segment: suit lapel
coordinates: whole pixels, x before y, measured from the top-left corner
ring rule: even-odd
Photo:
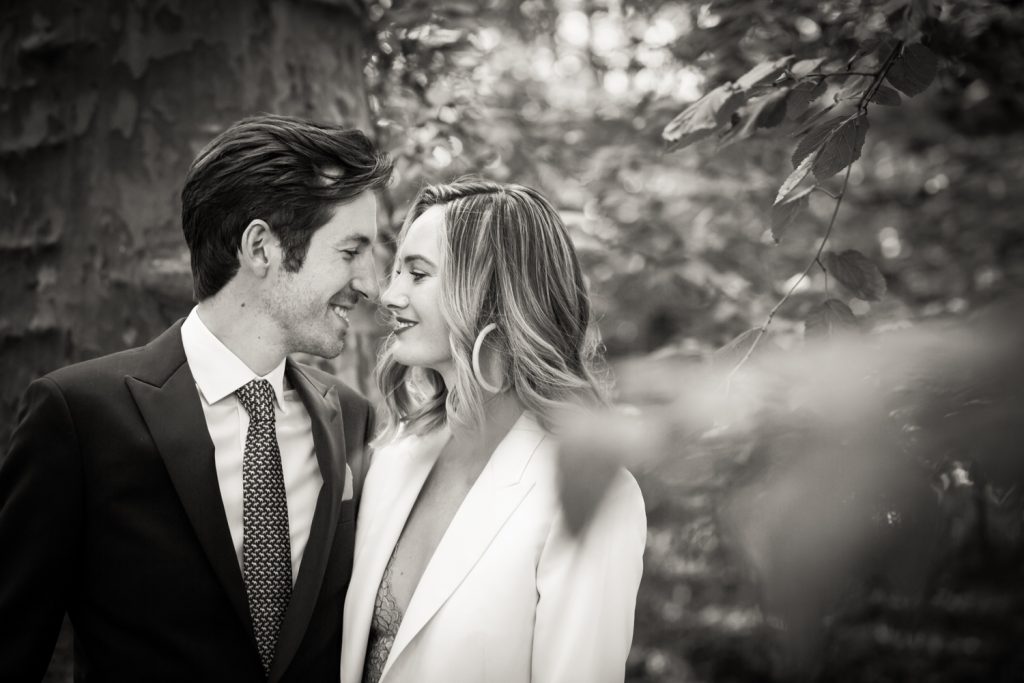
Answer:
[[[239,618],[252,637],[252,626],[244,583],[227,522],[216,472],[214,452],[194,379],[188,366],[181,341],[180,320],[145,348],[146,362],[137,376],[126,376],[126,383],[143,417],[201,545]],[[279,680],[291,661],[304,635],[321,587],[340,513],[346,457],[341,412],[336,390],[309,377],[289,360],[286,370],[288,380],[300,397],[310,416],[314,446],[323,484],[317,500],[309,537],[279,640],[270,680]]]
[[[389,669],[402,652],[450,597],[472,569],[533,486],[533,481],[523,475],[536,449],[544,438],[544,432],[525,412],[494,451],[487,465],[459,508],[434,552],[417,586],[401,623],[381,677],[385,679]],[[398,531],[404,526],[405,513]]]
[[[356,671],[363,665],[376,596],[385,570],[413,506],[447,438],[447,429],[422,437],[409,437],[386,447],[376,454],[365,485],[366,495],[359,513],[354,570],[346,599],[344,627],[345,649],[342,659],[347,665],[342,672],[342,679],[357,677]]]
[[[346,458],[346,450],[343,437],[344,427],[338,396],[334,387],[329,387],[311,378],[289,360],[286,367],[287,378],[301,399],[310,417],[315,452],[323,483],[317,501],[307,543],[278,641],[276,654],[270,673],[270,681],[278,681],[287,669],[304,636],[321,588],[327,563],[339,520],[343,492]]]
[[[199,541],[240,620],[251,635],[252,629],[245,589],[226,518],[215,468],[213,444],[210,439],[195,382],[186,362],[180,334],[181,320],[145,348],[148,362],[138,376],[126,376],[125,380],[163,460],[177,493]]]

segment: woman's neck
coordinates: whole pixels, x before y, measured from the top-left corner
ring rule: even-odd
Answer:
[[[483,404],[483,421],[479,427],[471,429],[453,429],[450,444],[460,451],[464,452],[490,455],[524,412],[524,408],[513,391],[507,391],[489,397]]]
[[[506,391],[495,395],[485,400],[483,405],[484,419],[481,431],[484,438],[488,439],[496,437],[500,440],[512,427],[524,412],[524,407],[514,392]]]

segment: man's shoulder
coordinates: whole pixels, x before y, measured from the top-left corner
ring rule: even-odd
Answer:
[[[101,383],[111,380],[120,381],[126,375],[132,374],[139,365],[141,358],[144,354],[145,347],[138,347],[112,353],[72,364],[52,371],[43,376],[65,389],[94,386],[97,382]]]
[[[43,376],[65,390],[83,389],[90,390],[101,390],[111,383],[122,383],[125,376],[142,376],[151,374],[155,360],[159,359],[162,366],[184,363],[184,355],[180,348],[180,334],[177,339],[176,350],[173,344],[175,335],[180,327],[180,323],[172,326],[146,345],[122,350],[71,364],[52,371]]]

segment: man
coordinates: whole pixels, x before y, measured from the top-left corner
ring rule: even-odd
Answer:
[[[285,117],[263,116],[241,121],[215,139],[192,163],[182,195],[184,234],[190,250],[197,307],[148,345],[54,371],[28,387],[0,478],[0,681],[39,680],[45,673],[65,611],[74,623],[76,681],[338,681],[343,603],[352,565],[355,492],[364,446],[372,435],[373,413],[367,401],[330,375],[285,359],[293,351],[333,357],[341,352],[352,306],[377,294],[371,249],[376,231],[376,191],[388,181],[392,165],[362,133]]]

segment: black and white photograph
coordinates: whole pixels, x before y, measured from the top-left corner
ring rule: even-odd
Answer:
[[[0,7],[0,683],[33,683],[996,683],[1024,681],[1024,66],[1024,1],[1009,0],[6,0]]]

